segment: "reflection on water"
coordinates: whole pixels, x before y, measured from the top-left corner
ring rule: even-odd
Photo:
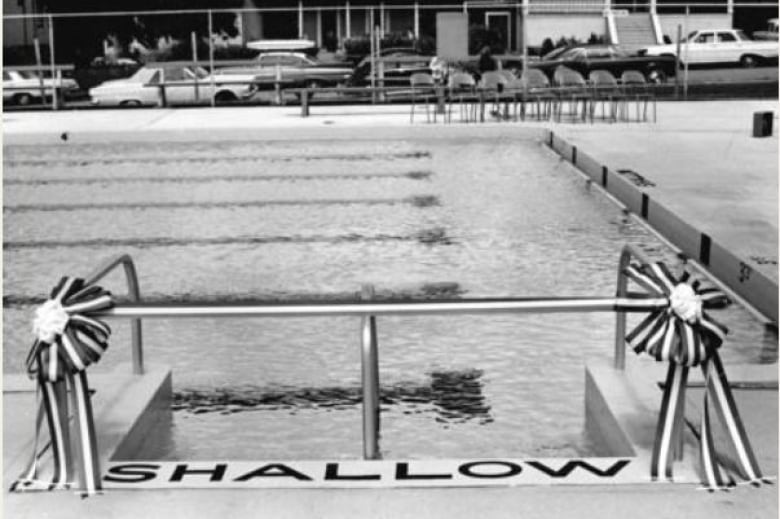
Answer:
[[[5,372],[21,372],[30,342],[30,315],[61,275],[87,275],[101,259],[128,252],[135,260],[143,300],[152,303],[221,303],[345,301],[358,300],[362,284],[373,284],[377,300],[404,300],[546,296],[607,296],[614,294],[618,255],[624,243],[637,245],[651,257],[679,267],[680,259],[639,225],[627,217],[536,141],[536,134],[515,133],[503,138],[484,138],[476,131],[465,138],[355,139],[332,137],[309,141],[113,142],[4,147],[4,268],[3,359]],[[598,314],[396,316],[377,318],[382,406],[382,454],[386,457],[578,456],[588,454],[582,437],[584,364],[611,361],[615,316]],[[149,451],[164,459],[316,459],[361,456],[360,319],[351,317],[272,319],[159,319],[143,321],[146,362],[171,366],[177,402],[169,438],[149,441]],[[737,307],[712,314],[732,331],[722,350],[725,363],[777,362],[777,334],[760,327],[744,310]],[[111,349],[91,371],[106,374],[130,359],[128,321],[113,319]],[[102,283],[122,300],[127,287],[120,271]],[[629,316],[629,326],[641,316]]]
[[[302,409],[327,409],[342,410],[363,404],[361,387],[259,387],[250,386],[178,390],[174,393],[172,410],[195,414],[216,413],[224,415],[258,410],[296,412]],[[386,406],[401,406],[404,414],[432,413],[438,423],[462,423],[472,419],[481,424],[491,423],[490,410],[482,393],[481,370],[464,371],[435,371],[430,373],[430,382],[423,384],[405,382],[380,386],[380,403],[386,412]]]

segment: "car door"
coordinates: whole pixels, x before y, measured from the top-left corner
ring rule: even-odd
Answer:
[[[586,71],[582,72],[586,78],[590,71],[599,69],[606,70],[614,74],[614,58],[611,49],[607,47],[600,47],[598,48],[586,49]]]
[[[166,100],[169,105],[186,104],[190,104],[195,102],[195,92],[194,77],[191,71],[186,67],[170,67],[164,69],[164,78],[165,84]]]
[[[132,77],[140,76],[136,82],[127,81],[125,85],[125,97],[129,100],[138,100],[144,105],[157,105],[160,101],[160,90],[158,86],[162,81],[163,73],[163,69],[154,69],[152,70],[142,69]]]
[[[683,59],[692,64],[712,63],[717,61],[717,46],[714,31],[701,31],[694,39],[688,43]]]
[[[740,58],[742,49],[735,35],[729,31],[719,31],[717,34],[717,56],[719,62],[732,63],[738,62]]]

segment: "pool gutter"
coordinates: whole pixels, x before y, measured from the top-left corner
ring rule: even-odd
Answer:
[[[550,130],[545,130],[544,139],[546,145],[586,175],[589,180],[599,186],[657,233],[691,260],[699,265],[760,314],[762,321],[775,327],[778,319],[778,282],[751,266],[747,260],[733,253],[711,236],[692,226],[663,204],[615,170],[593,158],[587,153]]]

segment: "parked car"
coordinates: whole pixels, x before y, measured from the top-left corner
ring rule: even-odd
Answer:
[[[133,59],[127,58],[120,58],[113,60],[107,60],[103,57],[96,57],[88,64],[82,66],[78,66],[74,71],[73,76],[83,91],[86,92],[90,89],[106,81],[110,80],[127,78],[136,72],[142,65]]]
[[[754,40],[771,41],[778,41],[778,27],[779,25],[778,18],[772,18],[767,21],[767,30],[757,31],[753,32],[753,36]]]
[[[410,76],[415,73],[433,73],[431,66],[432,56],[421,54],[409,49],[388,50],[380,54],[383,70],[382,77],[384,86],[409,86]],[[372,62],[371,57],[367,56],[359,62],[352,73],[348,82],[349,86],[370,86],[372,82]],[[374,81],[378,86],[379,80],[379,62],[375,63]]]
[[[79,87],[75,80],[69,78],[53,79],[49,71],[42,71],[43,77],[42,82],[37,71],[21,70],[7,70],[3,69],[3,102],[19,105],[29,105],[35,102],[41,102],[46,98],[51,98],[54,88],[57,87],[61,90],[63,97],[71,97],[77,92]],[[43,84],[43,97],[41,90]]]
[[[212,96],[218,103],[247,99],[252,97],[257,89],[252,76],[214,74],[213,79],[204,68],[191,66],[164,66],[144,66],[129,78],[107,81],[89,91],[92,103],[101,106],[145,106],[160,104],[160,89],[155,87],[164,83],[166,102],[173,105],[180,104],[205,104],[211,102]]]
[[[352,68],[342,63],[329,63],[321,62],[301,52],[268,52],[259,55],[251,65],[238,67],[228,67],[219,69],[220,73],[226,75],[240,74],[254,76],[257,82],[271,84],[276,78],[277,68],[282,80],[288,85],[297,86],[320,87],[335,86],[346,83],[352,73]]]
[[[708,29],[694,31],[681,43],[680,60],[691,65],[720,64],[733,64],[737,63],[744,67],[753,67],[760,63],[768,63],[777,62],[778,54],[778,43],[769,41],[755,41],[748,38],[743,31],[734,29]],[[676,44],[651,46],[639,51],[644,56],[676,56]]]
[[[675,75],[675,60],[673,56],[640,56],[634,55],[614,45],[584,45],[562,49],[556,49],[547,54],[537,61],[529,60],[528,67],[540,69],[552,80],[556,68],[562,65],[581,73],[586,77],[590,71],[599,69],[609,71],[618,78],[625,70],[636,70],[644,74],[648,81],[654,83],[664,83],[666,79]],[[519,76],[520,70],[513,70]]]

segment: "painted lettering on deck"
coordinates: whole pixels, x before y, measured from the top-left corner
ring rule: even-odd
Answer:
[[[415,460],[401,461],[377,460],[254,462],[113,462],[103,478],[107,485],[114,488],[144,487],[149,488],[238,488],[245,487],[268,488],[429,486],[466,486],[568,483],[575,484],[581,483],[608,482],[621,477],[632,460],[615,458],[592,458],[588,459],[509,460],[505,459],[459,460]],[[629,477],[636,483],[636,476]]]

